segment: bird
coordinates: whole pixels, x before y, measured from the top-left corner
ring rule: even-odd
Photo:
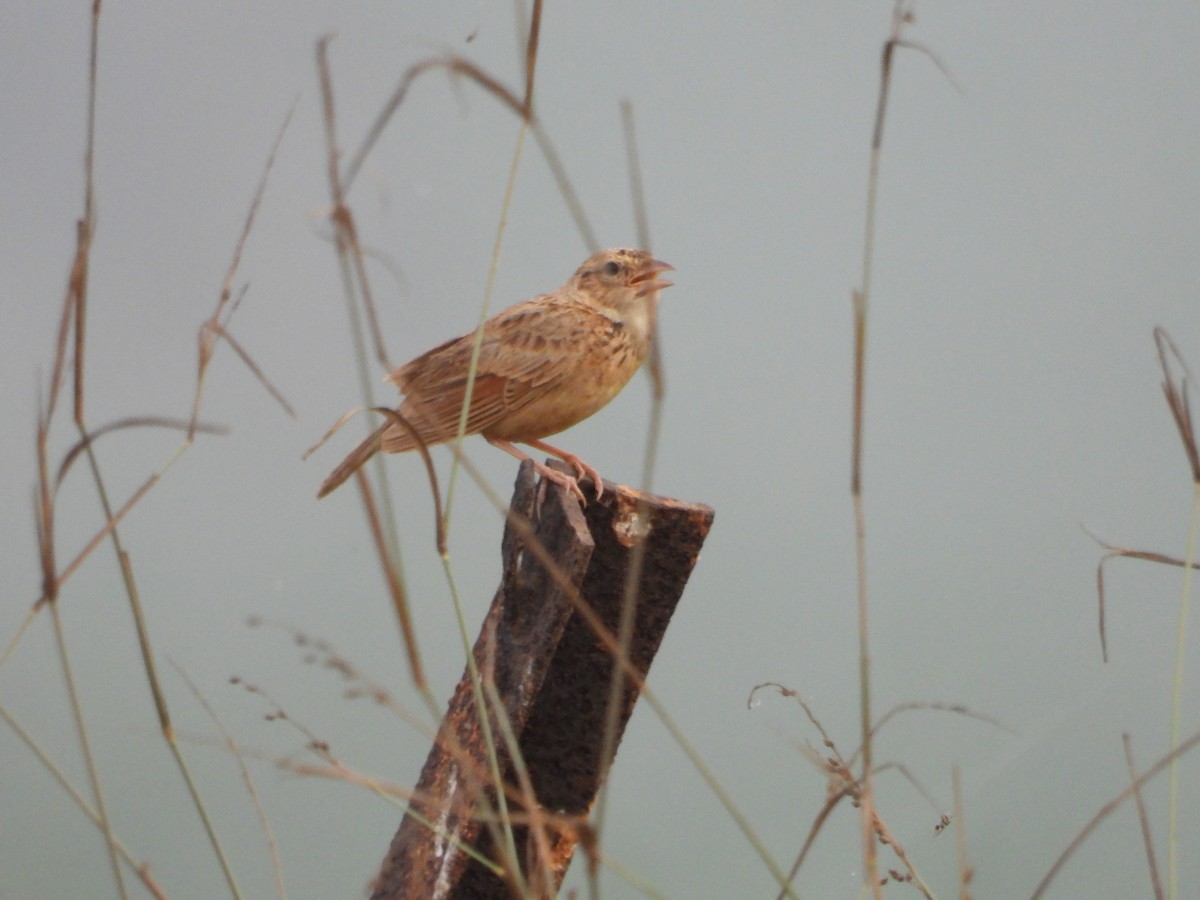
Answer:
[[[598,412],[618,394],[644,362],[652,343],[659,291],[674,284],[659,277],[674,267],[652,257],[645,249],[602,250],[589,257],[559,289],[508,307],[484,322],[464,435],[480,434],[491,444],[522,460],[530,460],[544,478],[565,488],[586,504],[579,480],[591,479],[599,498],[604,488],[599,472],[576,456],[541,439],[554,435]],[[474,331],[438,345],[391,372],[385,380],[393,383],[405,397],[397,412],[427,447],[452,440],[458,432],[477,335]],[[320,485],[318,499],[330,494],[378,451],[397,453],[415,449],[419,444],[410,431],[392,419],[359,444]],[[564,460],[574,471],[574,476],[552,469],[515,446],[518,442]]]

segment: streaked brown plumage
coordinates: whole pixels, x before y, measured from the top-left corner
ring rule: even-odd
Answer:
[[[597,412],[621,390],[644,361],[650,347],[659,290],[672,284],[657,277],[673,267],[654,259],[645,250],[615,249],[593,254],[560,289],[505,309],[485,322],[465,434],[482,434],[488,441],[520,459],[531,458],[512,444],[522,443],[561,458],[577,472],[574,478],[533,461],[543,475],[584,499],[577,480],[591,478],[599,495],[603,486],[597,471],[574,455],[542,442],[542,438],[558,433]],[[388,376],[406,396],[398,411],[419,433],[426,446],[452,440],[457,433],[475,338],[473,332],[446,342],[405,364]],[[417,446],[409,432],[393,421],[383,425],[351,452],[323,483],[317,497],[330,493],[379,450],[402,453]]]

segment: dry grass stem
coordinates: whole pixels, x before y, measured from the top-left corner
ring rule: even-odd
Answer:
[[[1176,424],[1188,462],[1192,479],[1192,509],[1184,562],[1177,622],[1170,730],[1172,748],[1179,746],[1182,724],[1184,679],[1189,617],[1191,602],[1193,565],[1200,540],[1200,455],[1190,407],[1189,386],[1195,382],[1179,350],[1163,328],[1156,327],[1153,333],[1163,374],[1162,388],[1169,409]],[[1178,895],[1178,806],[1180,783],[1178,762],[1174,759],[1170,766],[1168,797],[1167,870],[1168,895],[1173,898]]]
[[[517,780],[516,791],[520,806],[516,810],[510,807],[507,811],[508,821],[515,825],[524,825],[533,836],[534,860],[526,859],[524,868],[517,867],[514,877],[527,873],[533,885],[525,885],[523,890],[535,897],[554,897],[556,881],[551,865],[553,858],[547,830],[547,816],[537,796],[517,738],[511,726],[503,699],[499,694],[492,678],[488,677],[484,684],[488,701],[497,715],[497,723]],[[504,785],[506,791],[513,790],[510,786]]]
[[[890,847],[903,864],[907,874],[901,875],[893,870],[889,872],[890,877],[895,880],[913,884],[926,900],[933,900],[933,894],[920,875],[914,864],[888,827],[883,819],[877,813],[875,825],[876,834],[881,843]],[[880,886],[885,882],[881,879]]]
[[[412,681],[417,690],[428,697],[429,686],[425,676],[419,646],[412,620],[406,588],[390,549],[376,502],[365,472],[360,469],[357,473],[357,479],[371,535],[385,580],[404,644]]]
[[[1179,350],[1165,330],[1157,326],[1153,333],[1163,374],[1162,388],[1169,409],[1176,424],[1187,458],[1193,482],[1200,483],[1200,452],[1190,406],[1189,387],[1195,380]],[[1175,367],[1179,368],[1181,375],[1174,372]]]
[[[254,224],[278,151],[296,107],[294,102],[278,131],[266,161],[237,241],[212,315],[201,327],[199,337],[198,373],[191,420],[193,424],[188,436],[189,443],[194,436],[199,413],[206,373],[219,339],[226,339],[255,376],[294,419],[295,412],[252,359],[229,334],[228,325],[237,304],[230,305],[233,284],[245,246]]]
[[[61,488],[71,467],[80,454],[84,452],[101,437],[109,433],[132,428],[151,427],[182,431],[190,431],[215,435],[227,435],[230,430],[221,426],[159,416],[140,416],[138,417],[127,417],[100,427],[84,434],[68,451],[61,459],[55,479],[55,494]]]
[[[247,793],[255,810],[263,835],[268,847],[276,888],[276,895],[283,900],[287,896],[283,876],[282,865],[276,839],[264,806],[251,777],[243,754],[221,719],[203,694],[181,666],[172,660],[171,664],[220,733],[224,747],[234,758]]]
[[[1106,550],[1097,565],[1096,578],[1098,605],[1098,625],[1103,661],[1108,662],[1108,653],[1106,631],[1106,599],[1104,566],[1110,559],[1119,558],[1137,559],[1177,567],[1189,567],[1194,570],[1200,568],[1200,563],[1189,563],[1182,559],[1157,552],[1132,549],[1113,544],[1099,537],[1084,526],[1084,531]]]
[[[1154,763],[1150,768],[1136,778],[1093,816],[1063,851],[1047,873],[1039,883],[1031,896],[1031,900],[1039,900],[1067,861],[1099,825],[1106,818],[1127,799],[1184,754],[1189,752],[1200,743],[1200,733],[1196,733],[1181,743]]]
[[[223,339],[234,351],[261,384],[291,418],[297,419],[295,410],[282,394],[267,377],[261,368],[235,338],[229,332],[226,327],[218,323],[212,322],[205,325],[205,334],[201,341],[202,346],[207,347],[214,345],[216,338]]]
[[[346,191],[350,189],[365,161],[403,101],[412,85],[420,75],[428,71],[443,69],[455,75],[463,76],[477,84],[520,117],[527,120],[532,117],[532,110],[510,90],[489,74],[465,58],[454,55],[445,55],[422,60],[409,67],[374,121],[358,150],[347,165],[341,183]],[[533,68],[527,66],[527,84],[532,80]],[[322,47],[328,42],[327,38],[322,41]],[[531,49],[536,49],[534,43],[530,42]]]
[[[74,418],[78,429],[83,433],[84,374],[87,294],[91,241],[94,230],[94,159],[96,94],[100,3],[96,0],[91,12],[88,75],[88,121],[86,131],[84,210],[77,224],[76,253],[70,270],[56,347],[49,398],[37,429],[38,486],[35,513],[43,587],[42,598],[49,606],[59,663],[65,683],[80,751],[83,757],[96,811],[95,820],[103,835],[115,887],[120,897],[127,897],[127,892],[119,859],[119,850],[104,803],[104,794],[75,683],[58,606],[59,584],[55,555],[54,498],[50,484],[48,454],[49,431],[64,372],[68,334],[74,325]]]
[[[0,716],[36,758],[42,766],[67,794],[80,810],[99,827],[101,823],[99,816],[78,790],[64,775],[62,769],[24,727],[4,706],[0,704]],[[137,874],[143,885],[150,894],[159,900],[166,900],[168,895],[150,874],[150,867],[148,863],[139,863],[133,856],[131,852],[118,838],[114,838],[118,854],[126,866]]]
[[[650,523],[636,537],[626,575],[624,593],[617,631],[617,638],[622,659],[627,659],[632,640],[640,586],[646,560],[647,540],[652,523],[647,502],[641,498],[635,514],[639,521]],[[622,666],[614,666],[612,675],[600,752],[602,781],[594,806],[592,825],[597,840],[601,840],[607,806],[609,781],[607,775],[615,756],[617,732],[625,683]],[[660,343],[656,321],[651,322],[651,345],[647,360],[652,388],[652,399],[641,485],[643,493],[651,492],[660,433],[665,386],[662,372]],[[632,104],[627,99],[621,105],[633,206],[639,247],[648,251],[651,246],[640,162],[638,157]],[[594,869],[590,888],[594,897],[600,892]]]
[[[865,508],[863,502],[862,452],[865,415],[865,382],[869,304],[871,296],[880,164],[895,52],[897,48],[915,49],[927,55],[950,77],[941,61],[926,48],[903,38],[901,33],[914,19],[911,0],[894,0],[888,40],[884,42],[881,57],[878,95],[871,144],[860,287],[853,292],[854,326],[853,398],[852,406],[851,490],[855,527],[859,645],[860,711],[862,770],[861,811],[864,883],[877,899],[881,897],[881,882],[877,874],[875,818],[871,777],[873,769],[868,600]]]
[[[955,835],[956,839],[956,855],[959,877],[959,900],[971,900],[970,887],[974,873],[968,858],[966,842],[965,815],[962,799],[961,780],[961,773],[959,767],[955,765],[952,771],[952,781]]]
[[[317,42],[317,58],[326,145],[327,174],[333,207],[330,217],[334,227],[334,243],[341,273],[347,309],[353,324],[351,331],[363,397],[370,397],[371,389],[366,367],[366,354],[358,324],[356,298],[360,298],[366,313],[377,359],[386,366],[390,365],[379,326],[353,217],[345,202],[345,186],[340,175],[332,78],[328,58],[329,39],[328,35]],[[414,683],[434,716],[438,706],[426,684],[417,641],[413,629],[401,564],[400,548],[390,492],[386,490],[386,469],[377,462],[377,470],[384,485],[381,500],[383,515],[379,514],[372,494],[365,508],[403,638]],[[365,497],[370,487],[360,471],[359,484]],[[351,413],[343,417],[317,446],[342,424]],[[436,478],[432,478],[436,498],[440,496],[436,488]],[[426,452],[427,467],[433,472]]]
[[[851,491],[855,525],[858,628],[859,639],[860,725],[862,735],[861,822],[864,884],[877,900],[881,898],[880,880],[877,871],[872,782],[870,663],[865,512],[862,495],[862,449],[865,408],[865,374],[867,323],[874,252],[875,223],[883,129],[890,87],[893,55],[903,28],[912,17],[906,0],[896,0],[893,7],[890,34],[883,48],[880,71],[880,81],[870,159],[867,193],[861,284],[853,293],[854,309],[853,429],[851,455]]]
[[[836,752],[836,746],[817,716],[799,693],[799,692],[776,682],[764,682],[753,687],[747,699],[747,709],[751,709],[756,695],[761,690],[767,688],[773,688],[786,698],[794,699],[804,712],[809,720],[819,732],[826,747]]]
[[[1136,782],[1138,778],[1133,756],[1131,738],[1127,732],[1122,737],[1126,761],[1144,845],[1153,894],[1156,900],[1163,900],[1164,896],[1157,865],[1149,819],[1141,789]]]

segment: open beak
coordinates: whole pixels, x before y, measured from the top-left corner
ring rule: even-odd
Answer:
[[[667,263],[652,259],[639,274],[631,280],[631,286],[637,286],[637,296],[643,296],[673,285],[672,282],[660,280],[658,277],[661,273],[674,270],[674,267]]]

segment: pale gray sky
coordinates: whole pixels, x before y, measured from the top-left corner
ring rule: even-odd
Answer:
[[[931,832],[951,803],[950,767],[961,765],[977,896],[1025,896],[1090,816],[1127,783],[1120,734],[1129,731],[1141,766],[1166,752],[1180,571],[1121,561],[1108,568],[1110,664],[1099,661],[1094,576],[1099,550],[1079,526],[1133,547],[1183,554],[1190,510],[1189,474],[1161,393],[1151,328],[1164,325],[1200,368],[1197,237],[1200,232],[1200,11],[1194,3],[919,3],[908,37],[938,54],[963,92],[918,52],[898,54],[881,176],[870,342],[866,460],[875,709],[913,700],[963,704],[1012,726],[1017,735],[947,713],[909,713],[880,734],[877,757],[903,763],[939,800],[935,810],[893,772],[879,780],[881,811],[941,896],[955,892],[954,837]],[[240,743],[270,759],[302,756],[303,740],[227,679],[236,674],[259,684],[355,768],[401,784],[417,778],[427,740],[370,704],[345,700],[338,677],[306,662],[285,631],[244,626],[256,614],[323,639],[415,710],[394,622],[353,490],[316,503],[314,490],[358,432],[302,463],[301,455],[359,395],[337,267],[323,216],[329,206],[314,43],[329,32],[342,147],[352,153],[407,66],[438,51],[460,52],[515,88],[523,81],[508,4],[180,3],[113,2],[102,7],[96,142],[97,230],[91,258],[87,421],[190,412],[199,325],[211,313],[266,155],[287,110],[297,104],[234,286],[248,289],[231,329],[299,412],[287,419],[224,346],[208,380],[202,415],[232,433],[196,442],[123,526],[177,725],[248,896],[272,894],[267,851],[231,761],[168,659],[186,669]],[[773,679],[801,691],[845,753],[857,746],[858,672],[849,463],[852,290],[859,284],[869,142],[890,3],[656,5],[617,1],[598,8],[546,4],[536,105],[601,241],[609,246],[635,242],[618,103],[633,100],[655,253],[677,267],[660,313],[668,386],[655,489],[716,507],[714,529],[651,673],[651,684],[785,868],[824,799],[825,782],[795,746],[818,737],[790,701],[745,705],[752,685]],[[0,11],[0,359],[0,503],[9,524],[0,557],[0,642],[7,644],[40,588],[31,500],[38,395],[44,394],[82,196],[88,4],[24,4]],[[475,324],[518,130],[516,119],[473,85],[433,73],[416,84],[350,194],[362,240],[392,263],[370,268],[392,357],[397,363]],[[224,886],[157,731],[111,549],[103,546],[67,585],[61,608],[117,832],[174,897],[220,896]],[[647,707],[637,710],[615,765],[605,850],[670,897],[774,896],[769,874]],[[252,766],[277,833],[291,897],[358,896],[382,857],[401,812],[348,785],[300,779],[260,762]],[[0,893],[6,898],[113,895],[101,839],[8,728],[0,726]],[[588,254],[535,144],[527,143],[508,219],[493,308],[557,287]],[[447,698],[463,664],[418,459],[390,458],[409,584],[436,696]],[[0,702],[30,728],[77,785],[85,784],[47,617],[42,615],[0,671]],[[1134,812],[1122,808],[1067,867],[1053,897],[1147,896],[1149,885]],[[642,469],[650,391],[640,376],[614,404],[560,439],[612,479],[636,484]],[[500,521],[474,485],[460,480],[450,547],[472,628],[490,600],[498,572]],[[860,862],[856,816],[847,808],[828,826],[796,884],[805,897],[855,896]],[[141,430],[104,438],[98,456],[118,503],[173,452],[175,435]],[[58,558],[70,559],[102,520],[83,465],[60,493]],[[1200,881],[1198,758],[1184,761],[1182,884]],[[517,466],[475,439],[467,451],[506,497]],[[1193,619],[1183,733],[1199,727]],[[1147,793],[1157,845],[1166,848],[1165,780]],[[75,437],[61,416],[51,444],[60,455]],[[608,873],[605,897],[638,896]]]

